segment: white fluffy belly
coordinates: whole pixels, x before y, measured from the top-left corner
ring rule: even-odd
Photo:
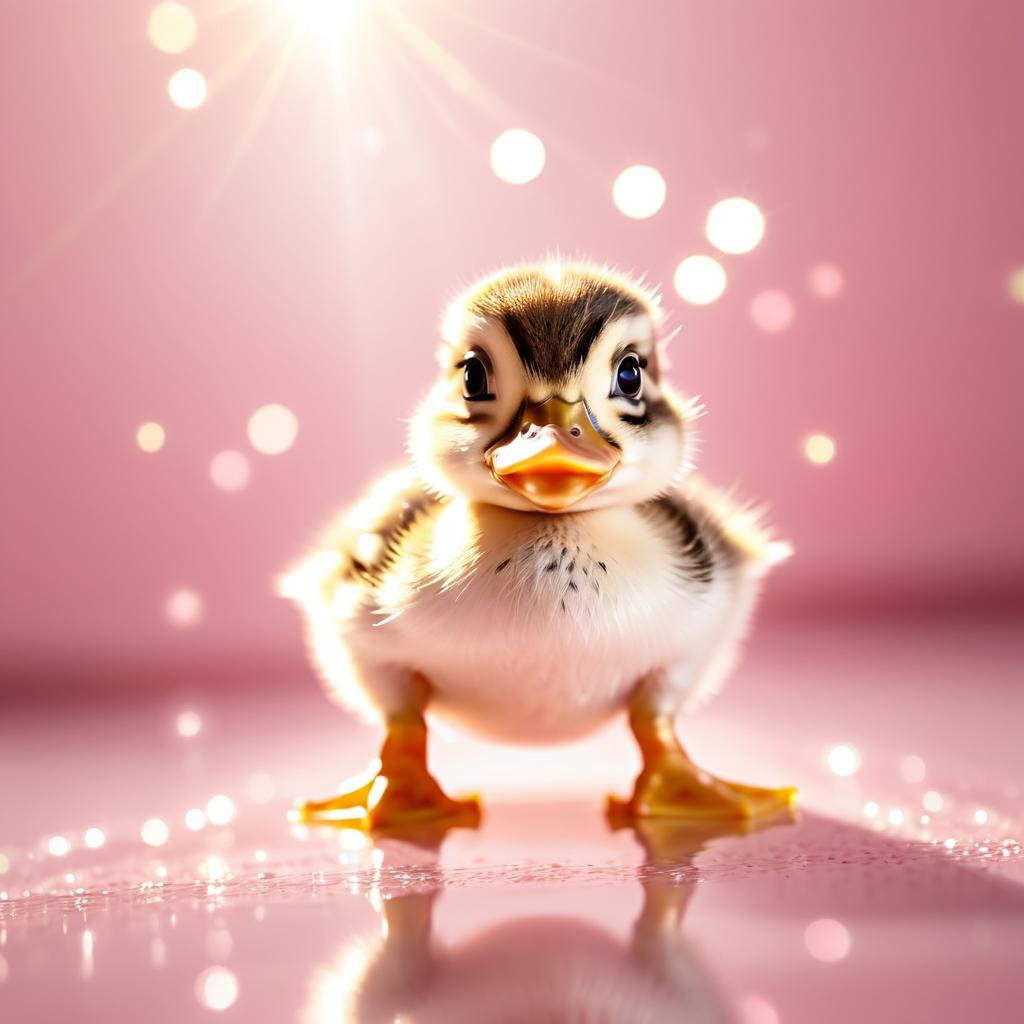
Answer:
[[[378,587],[374,604],[364,603],[352,617],[342,616],[341,639],[351,654],[355,676],[371,705],[384,712],[403,703],[402,689],[416,673],[429,680],[431,711],[482,734],[512,742],[549,742],[582,737],[625,708],[638,683],[652,671],[664,669],[682,704],[691,679],[684,667],[700,661],[728,606],[733,585],[724,573],[711,582],[686,581],[671,558],[670,537],[639,523],[633,510],[617,509],[572,516],[547,517],[493,512],[455,530],[442,518],[435,535],[459,537],[456,553],[445,551],[432,562],[425,556],[402,563]]]
[[[563,643],[545,642],[536,637],[531,642],[509,643],[510,637],[487,652],[454,647],[446,657],[426,657],[423,668],[432,684],[432,710],[444,717],[484,735],[511,742],[540,743],[577,738],[594,730],[625,705],[637,681],[637,663],[603,656]]]
[[[681,586],[664,548],[625,515],[613,513],[540,525],[537,531],[490,543],[465,576],[421,590],[403,612],[375,630],[431,681],[431,709],[481,733],[515,742],[566,740],[585,735],[625,707],[638,682],[652,670],[678,664],[700,645],[716,615],[718,587],[690,590]]]

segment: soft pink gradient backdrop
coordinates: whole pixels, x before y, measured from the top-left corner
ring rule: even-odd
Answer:
[[[11,1],[0,9],[2,132],[0,228],[0,335],[3,339],[0,675],[10,689],[163,678],[212,669],[247,680],[302,660],[297,616],[272,593],[273,580],[331,513],[402,452],[404,418],[432,380],[438,317],[447,297],[483,270],[557,249],[614,263],[665,284],[666,305],[681,333],[672,346],[674,381],[707,401],[701,471],[763,502],[798,554],[769,584],[765,617],[857,612],[1020,611],[1024,583],[1020,467],[1024,307],[1010,302],[1007,275],[1024,261],[1023,9],[1018,3],[775,3],[391,2],[412,30],[375,8],[354,19],[336,73],[320,47],[279,27],[260,38],[275,4],[194,2],[201,23],[197,45],[177,58],[156,52],[144,34],[149,4]],[[686,254],[711,251],[702,230],[710,204],[733,193],[751,197],[767,215],[765,241],[749,255],[724,258],[730,286],[711,307],[687,307],[671,289],[672,270]],[[547,146],[547,167],[536,181],[517,188],[498,181],[487,163],[491,140],[509,126],[534,130]],[[613,178],[632,163],[653,163],[669,182],[666,206],[649,221],[629,221],[610,202]],[[283,402],[300,417],[300,438],[289,453],[268,459],[247,447],[248,415],[265,402]],[[788,292],[797,311],[789,329],[769,336],[750,323],[750,300],[765,287]],[[254,464],[250,487],[228,495],[211,486],[208,462],[225,447],[249,452]],[[182,65],[202,69],[212,88],[206,105],[188,113],[169,103],[165,82]],[[206,615],[193,630],[174,630],[162,617],[165,595],[180,586],[202,593]],[[847,284],[830,302],[810,293],[808,271],[821,260],[838,264]],[[417,31],[456,57],[469,73],[453,83],[413,44]],[[815,468],[802,455],[804,437],[819,430],[837,439],[836,461]],[[165,425],[168,443],[157,455],[139,452],[134,431],[149,418]],[[363,141],[367,128],[382,133],[384,152],[371,156]]]

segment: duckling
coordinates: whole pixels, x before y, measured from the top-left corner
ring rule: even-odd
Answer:
[[[385,734],[379,758],[338,797],[302,803],[296,813],[303,820],[339,820],[375,831],[435,820],[472,825],[479,817],[478,800],[449,798],[427,768],[427,712],[504,742],[551,743],[582,737],[618,714],[625,714],[642,756],[642,769],[627,800],[609,799],[608,813],[619,819],[658,817],[743,820],[779,812],[794,804],[794,788],[770,789],[723,780],[697,766],[679,740],[673,723],[718,690],[747,626],[766,570],[788,553],[788,545],[772,540],[753,515],[702,483],[692,472],[693,422],[702,409],[676,394],[663,374],[658,294],[615,271],[586,264],[536,265],[505,269],[484,279],[456,299],[443,320],[440,376],[410,422],[407,465],[387,476],[329,528],[316,548],[285,578],[283,592],[297,601],[304,613],[311,657],[331,698],[382,722]]]

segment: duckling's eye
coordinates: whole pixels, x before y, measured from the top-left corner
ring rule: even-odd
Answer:
[[[620,396],[635,400],[641,396],[643,382],[642,369],[643,363],[635,354],[629,353],[622,358],[615,372],[612,390],[612,396]]]
[[[463,397],[469,401],[480,401],[491,400],[495,397],[490,391],[488,366],[481,358],[475,355],[470,355],[457,364],[463,371]]]

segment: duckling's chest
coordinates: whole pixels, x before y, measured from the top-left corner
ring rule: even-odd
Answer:
[[[483,524],[477,547],[478,559],[465,576],[465,598],[472,597],[484,619],[496,613],[505,626],[552,629],[574,633],[619,632],[622,625],[647,619],[675,595],[678,582],[672,568],[671,552],[662,537],[632,509],[564,516],[532,516],[510,529],[506,521]]]
[[[472,723],[476,728],[507,735],[512,722],[525,723],[525,738],[580,734],[623,705],[638,680],[649,670],[679,660],[704,629],[716,603],[714,584],[687,579],[673,546],[673,536],[632,508],[553,516],[501,513],[482,516],[475,524],[471,556],[419,589],[410,604],[388,624],[433,685],[436,706]]]

